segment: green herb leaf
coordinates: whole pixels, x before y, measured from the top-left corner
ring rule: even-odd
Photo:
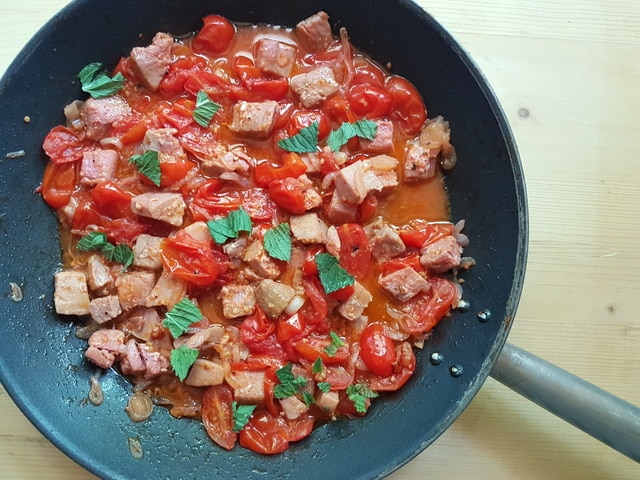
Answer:
[[[333,255],[326,253],[322,253],[315,256],[320,280],[326,293],[329,294],[347,286],[352,285],[355,283],[354,277],[347,273],[345,269],[341,266],[338,261]]]
[[[159,187],[161,182],[161,172],[158,152],[154,150],[148,150],[140,155],[135,155],[130,158],[129,162],[134,164],[140,173],[144,175],[155,185]]]
[[[100,251],[107,245],[110,245],[105,234],[101,232],[94,231],[89,233],[83,237],[78,241],[77,246],[78,250],[83,251],[91,251],[95,250]]]
[[[292,372],[292,366],[291,362],[286,365],[275,372],[280,383],[274,387],[274,395],[276,399],[281,399],[293,396],[307,384],[307,380],[303,377],[299,376],[294,376]]]
[[[213,117],[220,107],[221,106],[212,101],[204,90],[200,90],[197,94],[196,99],[196,107],[192,114],[194,120],[203,127],[208,127]]]
[[[307,391],[303,391],[302,394],[303,398],[302,399],[306,406],[308,407],[314,404],[315,403],[315,399],[313,395],[309,392]]]
[[[186,378],[191,367],[197,358],[199,353],[198,349],[191,348],[186,345],[181,345],[181,346],[171,351],[170,360],[171,365],[178,378],[182,381]]]
[[[329,392],[331,388],[331,384],[328,382],[318,382],[317,385],[318,389],[322,392],[325,393]]]
[[[233,431],[237,433],[241,431],[248,422],[251,416],[256,408],[256,405],[240,405],[235,401],[232,402],[233,430]]]
[[[357,384],[355,385],[351,385],[347,387],[346,392],[348,397],[354,404],[356,411],[360,413],[366,413],[367,410],[366,399],[372,399],[378,397],[377,393],[372,391],[367,385],[361,384]]]
[[[134,257],[133,252],[129,246],[123,244],[119,245],[114,245],[107,241],[107,237],[103,232],[94,231],[81,238],[78,242],[77,247],[79,251],[100,251],[108,261],[120,264],[126,269],[133,263]]]
[[[213,220],[209,220],[207,223],[210,233],[214,241],[219,245],[223,244],[230,239],[237,238],[242,231],[251,233],[252,227],[252,223],[249,215],[241,206],[239,209],[232,211],[225,217]]]
[[[104,98],[112,95],[118,92],[122,87],[125,81],[124,77],[121,73],[117,73],[113,78],[109,77],[107,73],[103,71],[101,63],[91,63],[83,68],[77,76],[81,82],[81,87],[83,91],[90,94],[94,98]]]
[[[353,123],[343,123],[338,129],[331,132],[327,140],[327,144],[332,151],[337,151],[352,138],[357,136],[358,137],[373,140],[377,131],[378,125],[372,121],[364,119],[365,120],[359,120]]]
[[[271,257],[285,261],[289,261],[291,257],[292,247],[292,243],[290,233],[290,226],[286,223],[282,223],[275,227],[271,228],[266,231],[264,235],[264,248]]]
[[[278,146],[286,151],[298,153],[311,153],[317,151],[318,143],[318,122],[314,122],[314,123],[300,130],[297,134],[279,141]]]
[[[173,309],[168,311],[163,322],[163,326],[169,329],[173,338],[177,338],[186,332],[190,325],[199,321],[204,317],[198,308],[192,301],[185,297],[179,302],[174,305]]]
[[[335,356],[339,348],[346,345],[342,340],[335,332],[331,331],[330,336],[332,340],[331,344],[327,345],[324,349],[324,351],[327,355],[331,357]]]
[[[315,361],[312,366],[312,373],[315,375],[321,374],[323,371],[324,367],[323,362],[321,357],[318,357]]]

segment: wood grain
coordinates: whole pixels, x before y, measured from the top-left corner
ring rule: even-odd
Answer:
[[[524,291],[510,341],[636,404],[640,404],[640,281],[640,254],[637,246],[640,234],[640,2],[517,0],[420,0],[421,4],[461,42],[489,80],[511,124],[521,155],[528,191],[530,222],[530,250]],[[427,478],[558,479],[640,479],[639,466],[490,379],[458,420],[432,446],[389,478],[396,480],[415,480]],[[0,390],[0,480],[88,479],[94,478],[51,445],[21,414],[4,390]],[[0,5],[0,25],[4,36],[0,51],[0,72],[4,70],[18,51],[46,20],[66,4],[65,0],[24,0]]]

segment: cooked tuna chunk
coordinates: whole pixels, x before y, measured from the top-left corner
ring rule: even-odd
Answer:
[[[358,209],[358,204],[346,202],[337,190],[334,190],[327,211],[327,217],[329,221],[335,224],[355,222]]]
[[[126,311],[138,306],[146,306],[146,300],[153,289],[156,282],[155,274],[151,272],[139,271],[121,273],[114,284],[116,284],[117,292],[123,310]]]
[[[162,322],[158,313],[155,308],[141,308],[136,310],[121,323],[119,325],[123,330],[129,332],[137,338],[144,341],[151,341],[154,331],[160,327]]]
[[[251,102],[241,101],[235,104],[233,108],[233,117],[232,122],[229,128],[234,132],[242,135],[258,137],[267,137],[270,133],[274,122],[277,106],[277,102],[271,100],[262,102]]]
[[[398,233],[387,224],[381,221],[377,221],[365,227],[365,228],[372,250],[372,255],[379,261],[387,260],[403,253],[406,249],[405,245]]]
[[[314,52],[328,48],[333,41],[333,36],[331,27],[328,21],[329,17],[327,13],[321,11],[296,24],[295,31],[296,35],[301,44],[309,51]]]
[[[130,64],[132,68],[149,91],[155,92],[167,71],[172,60],[171,54],[173,43],[173,37],[169,34],[160,32],[155,35],[151,44],[145,47],[136,47],[132,49],[130,56]]]
[[[115,295],[107,295],[109,296],[98,297],[90,301],[89,312],[96,323],[101,324],[109,321],[119,316],[122,312],[118,297]]]
[[[123,373],[149,379],[169,371],[170,367],[170,361],[159,352],[151,351],[148,345],[139,343],[132,339],[128,341],[121,350],[121,354],[120,365]]]
[[[80,173],[81,183],[87,185],[95,185],[103,181],[113,179],[116,172],[119,155],[115,150],[105,149],[93,150],[84,152],[81,164]]]
[[[65,315],[85,315],[89,313],[90,301],[87,284],[87,277],[83,272],[73,271],[63,271],[55,274],[54,277],[55,290],[54,295],[54,301],[56,313]]]
[[[201,170],[206,175],[215,176],[227,172],[235,172],[239,174],[247,174],[251,168],[255,163],[255,159],[246,153],[243,147],[237,147],[228,149],[221,145],[212,149],[211,155],[205,158],[200,158],[201,162]]]
[[[164,237],[159,237],[146,234],[140,234],[136,239],[132,250],[134,255],[133,265],[137,267],[153,270],[158,270],[162,268],[162,265],[160,253],[160,245]]]
[[[221,288],[219,296],[222,303],[223,314],[225,318],[230,319],[250,315],[254,312],[256,303],[255,288],[249,285],[226,285]]]
[[[151,128],[146,131],[142,144],[143,149],[157,152],[160,163],[174,163],[182,160],[186,158],[186,154],[178,139],[174,136],[178,131],[174,128]]]
[[[452,236],[447,236],[435,242],[422,248],[421,253],[420,262],[425,268],[437,273],[445,272],[460,265],[462,248],[456,239]]]
[[[363,139],[359,140],[362,150],[367,153],[386,154],[391,153],[394,149],[394,128],[393,123],[389,120],[376,120],[377,126],[376,134],[373,140]]]
[[[327,231],[328,227],[324,221],[320,219],[317,213],[313,212],[302,215],[295,215],[290,218],[290,225],[293,236],[299,241],[304,244],[325,243],[327,239]]]
[[[131,115],[131,110],[125,99],[118,95],[114,95],[109,97],[96,99],[92,98],[87,99],[82,106],[80,112],[80,116],[85,126],[85,131],[87,138],[98,141],[108,136],[111,128],[116,123],[124,120]]]
[[[277,76],[288,78],[290,75],[295,62],[297,51],[295,46],[283,42],[268,38],[260,38],[253,46],[255,62],[257,67],[263,72]]]
[[[299,399],[295,396],[291,396],[279,400],[280,404],[282,408],[282,412],[285,418],[289,420],[294,420],[300,417],[301,415],[309,410],[309,407],[303,401]]]
[[[281,273],[281,271],[275,260],[274,260],[267,254],[261,241],[257,240],[249,245],[244,252],[242,259],[247,263],[250,268],[263,278],[268,278],[273,279],[278,277]]]
[[[234,391],[234,399],[240,404],[259,404],[264,402],[265,394],[264,386],[265,380],[265,371],[239,371],[234,374],[235,379],[239,386]]]
[[[430,284],[420,274],[410,267],[405,268],[395,271],[379,279],[379,284],[386,290],[399,300],[405,302],[412,298],[420,292],[429,290]]]
[[[122,331],[113,329],[102,329],[93,333],[88,340],[88,347],[84,354],[86,358],[99,367],[105,369],[110,368],[113,364],[118,354],[121,350],[124,344],[124,334]]]
[[[114,280],[109,268],[101,255],[92,255],[87,259],[86,272],[89,287],[92,291],[105,292],[113,288]]]
[[[183,218],[186,205],[180,193],[162,192],[149,192],[133,197],[131,201],[131,208],[134,213],[141,216],[161,221],[177,227],[181,226],[183,222]]]
[[[180,337],[174,340],[174,347],[178,349],[181,345],[185,345],[190,348],[200,350],[206,347],[220,343],[225,333],[225,326],[218,324],[213,324],[206,328],[198,331],[190,335]]]
[[[285,309],[296,293],[293,288],[286,284],[269,279],[263,279],[258,285],[255,290],[256,302],[269,318],[277,318]]]
[[[436,169],[436,162],[439,149],[430,148],[419,145],[413,145],[407,149],[405,157],[403,169],[403,179],[408,182],[425,180],[434,176]]]
[[[239,238],[229,241],[222,246],[224,253],[232,259],[241,259],[247,247],[248,243],[248,237],[239,237]]]
[[[316,400],[316,405],[325,413],[331,416],[333,415],[338,405],[339,401],[339,393],[336,391],[331,391],[327,392],[321,392],[317,395]]]
[[[216,359],[212,360],[202,359],[196,359],[190,370],[188,375],[185,380],[185,384],[192,386],[198,387],[216,385],[223,383],[224,379],[224,368],[221,361]]]
[[[368,191],[364,181],[365,165],[363,161],[357,161],[339,170],[334,177],[335,191],[344,202],[351,204],[359,204],[363,202],[367,195]]]
[[[336,82],[333,70],[329,67],[323,66],[307,72],[293,76],[290,80],[290,89],[299,96],[302,104],[307,108],[312,107],[327,99],[338,91],[340,85]]]
[[[184,280],[176,277],[166,270],[163,269],[160,276],[146,299],[146,307],[159,306],[166,306],[167,308],[171,308],[185,296],[187,289],[187,282]]]
[[[367,289],[363,287],[360,283],[355,282],[354,287],[354,293],[343,303],[337,308],[338,312],[344,317],[349,320],[354,321],[358,319],[372,300],[372,296]]]

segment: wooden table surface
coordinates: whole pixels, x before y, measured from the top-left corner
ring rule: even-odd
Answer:
[[[530,253],[523,295],[509,341],[568,370],[633,403],[640,404],[640,219],[640,2],[636,0],[535,0],[420,0],[420,4],[436,17],[470,52],[494,88],[517,138],[528,190],[530,221]],[[524,399],[490,378],[460,418],[428,449],[389,478],[396,480],[433,478],[524,479],[640,479],[640,466]],[[51,445],[22,414],[0,386],[0,480],[81,480],[95,478]],[[32,34],[63,6],[68,0],[1,0],[0,5],[0,71],[2,73]]]

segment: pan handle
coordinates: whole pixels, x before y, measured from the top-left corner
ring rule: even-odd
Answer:
[[[506,386],[621,453],[640,463],[640,408],[613,395],[590,383],[516,346],[506,343],[489,375]]]

